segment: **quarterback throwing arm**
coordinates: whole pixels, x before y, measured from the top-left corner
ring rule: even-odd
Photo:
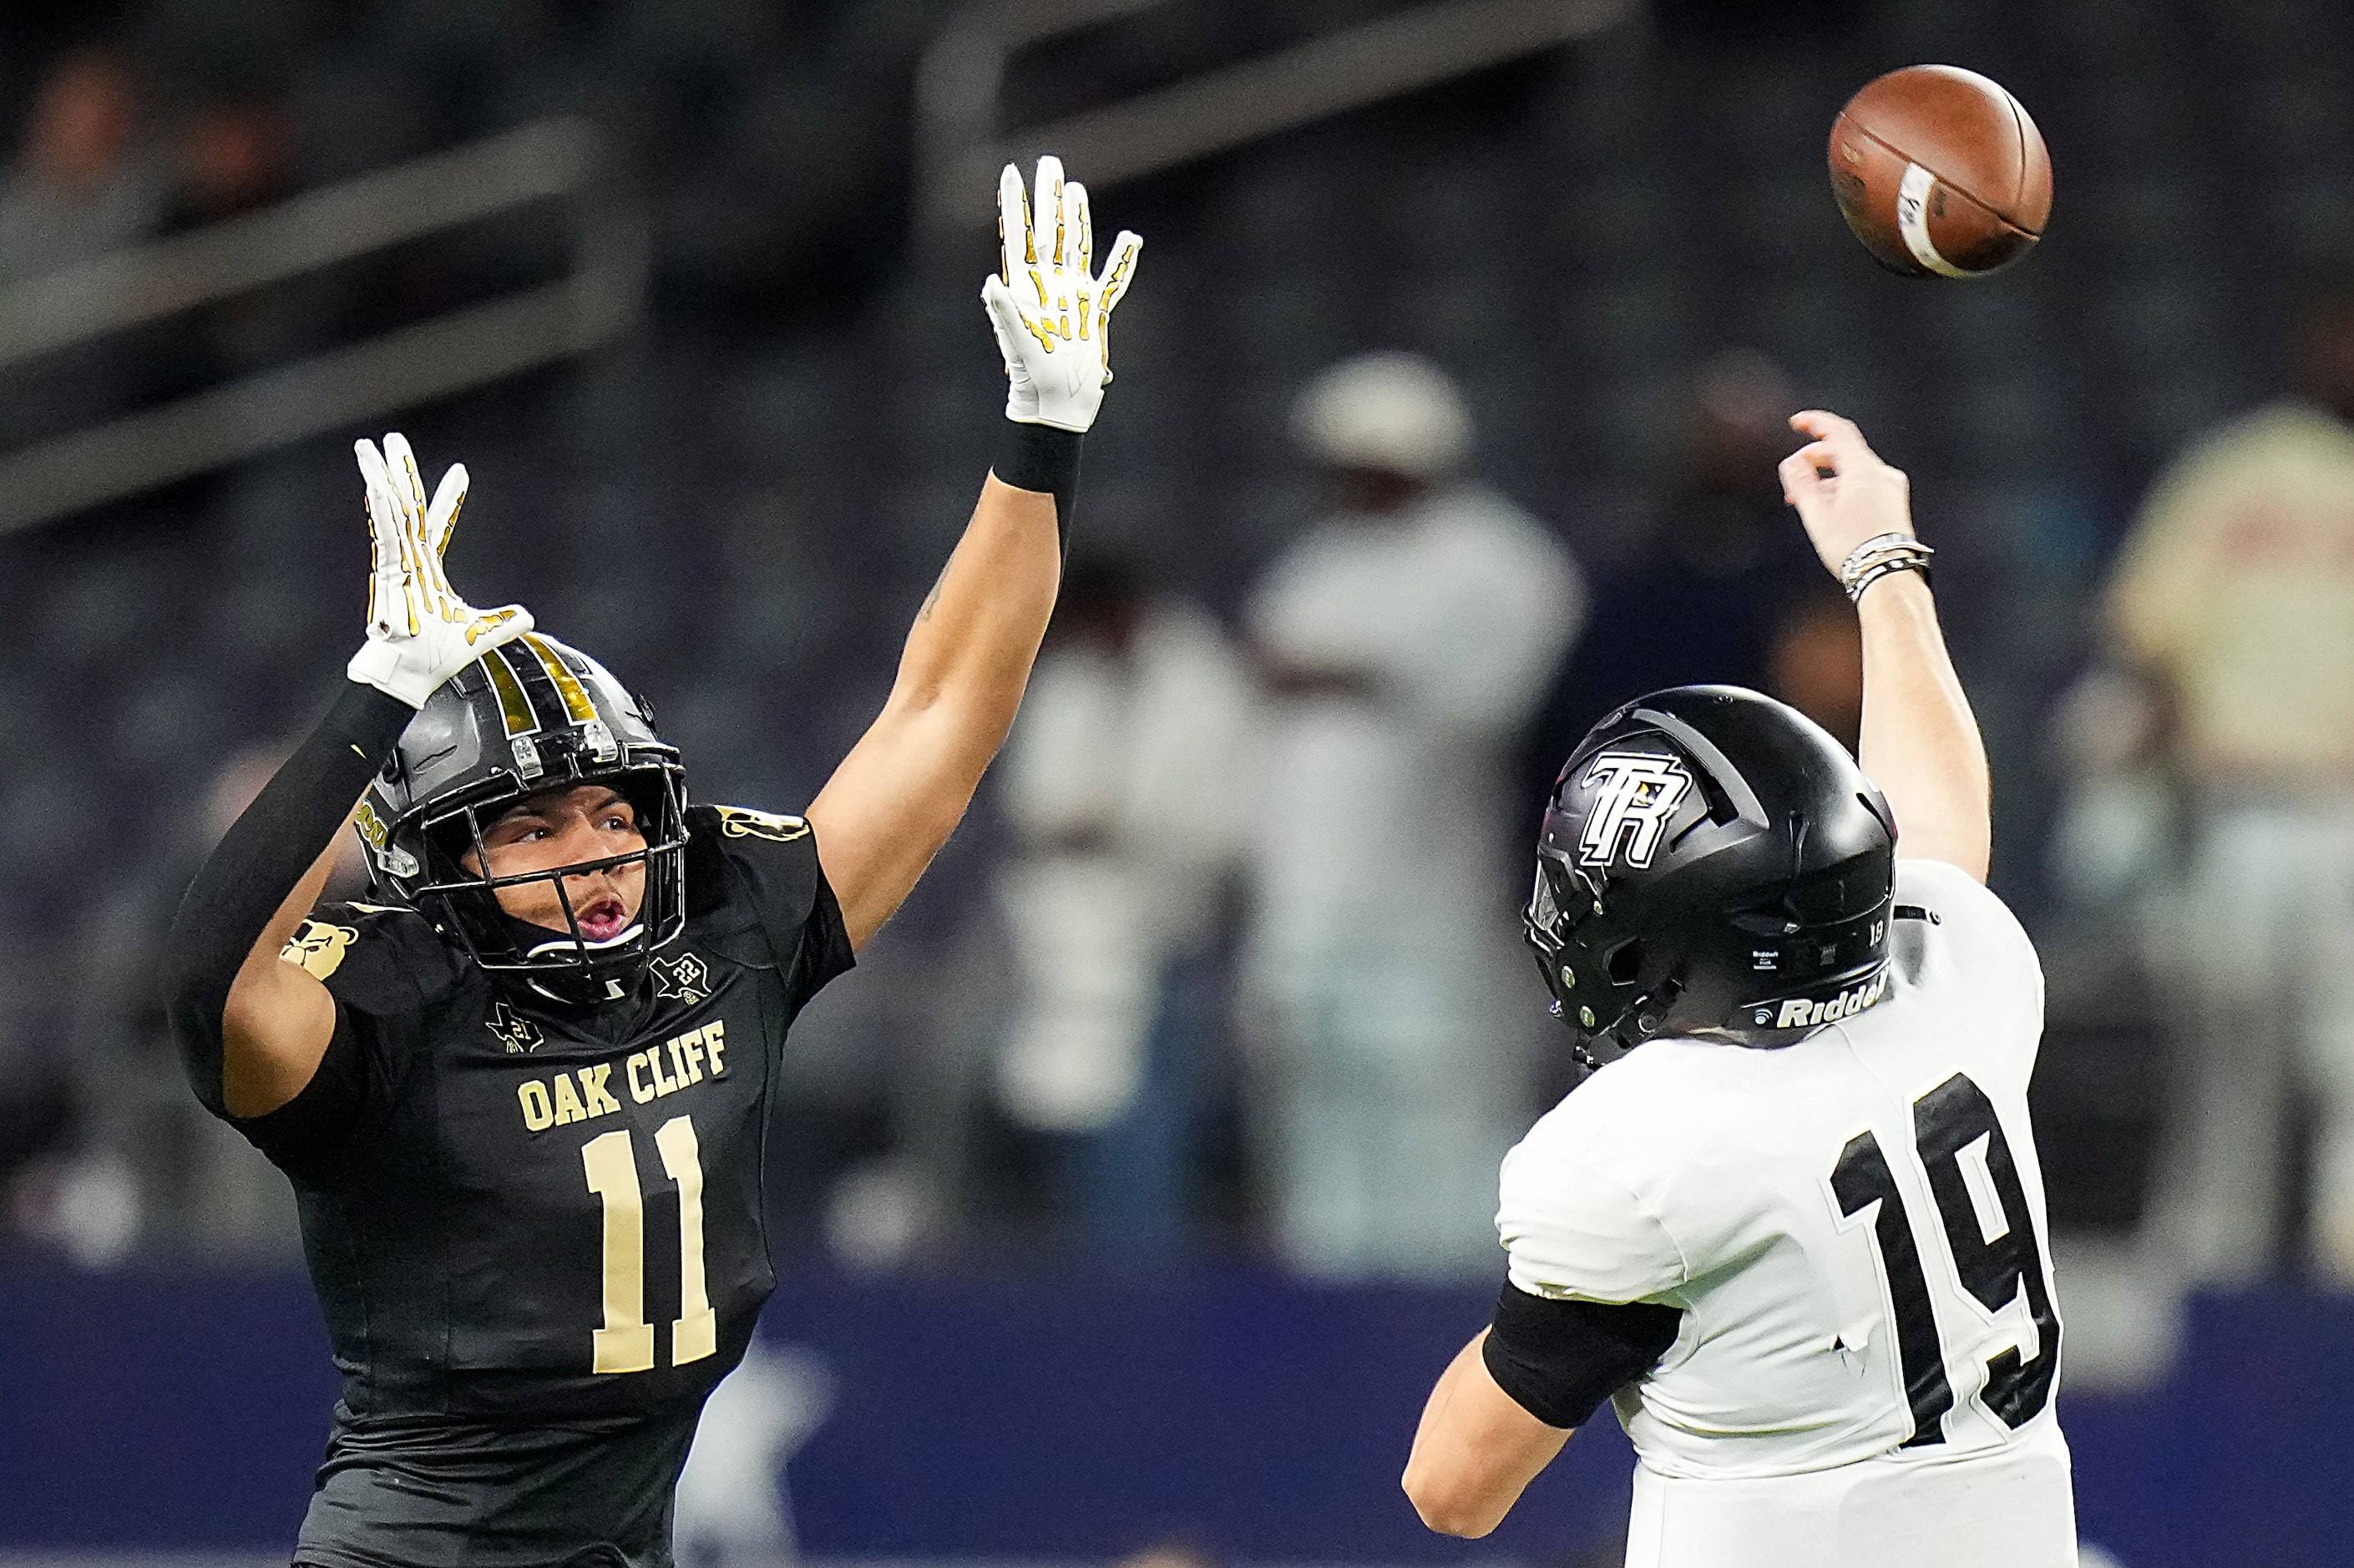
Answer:
[[[2075,1560],[2066,1451],[2052,1414],[2061,1339],[2025,1090],[2041,1026],[2041,981],[2031,946],[1983,882],[1989,845],[1988,771],[1976,726],[1946,655],[1910,518],[1906,483],[1844,418],[1810,411],[1792,422],[1810,440],[1781,465],[1785,494],[1858,609],[1865,638],[1861,767],[1790,709],[1733,687],[1695,687],[1644,697],[1605,720],[1569,759],[1549,810],[1529,937],[1564,1018],[1587,1044],[1617,1050],[1506,1158],[1499,1220],[1510,1266],[1493,1321],[1447,1368],[1426,1406],[1403,1484],[1426,1524],[1453,1535],[1485,1535],[1601,1403],[1612,1400],[1639,1454],[1629,1568],[1852,1568],[1882,1563],[2056,1568]]]

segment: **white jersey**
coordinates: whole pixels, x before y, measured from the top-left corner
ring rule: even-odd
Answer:
[[[1531,1294],[1609,1302],[1658,1301],[1681,1309],[1680,1334],[1654,1371],[1617,1395],[1617,1409],[1639,1454],[1629,1568],[2058,1568],[2076,1563],[2069,1460],[2053,1409],[2061,1350],[2043,1190],[2025,1097],[2043,1022],[2041,973],[2029,939],[2001,901],[1958,869],[1931,861],[1898,863],[1888,983],[1881,1001],[1786,1049],[1766,1051],[1681,1039],[1655,1040],[1600,1070],[1542,1119],[1503,1164],[1500,1221],[1513,1284]]]

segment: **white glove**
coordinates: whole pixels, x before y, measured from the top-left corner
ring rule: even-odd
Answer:
[[[999,195],[1001,268],[981,291],[1009,377],[1008,419],[1083,432],[1089,429],[1111,377],[1107,358],[1108,317],[1132,280],[1142,240],[1134,232],[1122,230],[1103,274],[1092,276],[1093,245],[1087,192],[1077,182],[1066,182],[1059,159],[1045,155],[1037,164],[1034,209],[1025,195],[1019,171],[1010,163],[1002,173]],[[1054,225],[1048,245],[1044,225]]]
[[[385,436],[381,456],[375,443],[362,439],[354,448],[366,485],[374,556],[366,641],[347,665],[348,676],[421,710],[435,688],[484,652],[533,630],[530,612],[516,604],[488,611],[477,610],[457,597],[448,582],[441,562],[464,501],[468,474],[461,464],[449,469],[429,506],[414,456],[405,438],[396,432]]]

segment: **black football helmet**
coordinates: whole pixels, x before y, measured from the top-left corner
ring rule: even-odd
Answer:
[[[1779,1044],[1876,1002],[1884,989],[1896,832],[1884,799],[1837,740],[1792,707],[1741,687],[1691,685],[1649,695],[1611,714],[1587,733],[1558,776],[1544,820],[1524,931],[1561,1016],[1584,1040],[1607,1038],[1623,1050],[1658,1035],[1699,1035],[1755,1044]]]
[[[675,749],[659,740],[646,705],[594,660],[543,633],[530,633],[487,653],[434,691],[364,797],[355,818],[379,898],[415,908],[485,970],[515,973],[551,998],[586,1006],[630,994],[654,952],[675,938],[684,925],[684,775]],[[647,845],[630,854],[498,879],[465,869],[464,856],[487,868],[482,830],[510,807],[546,789],[606,782],[631,804]],[[592,942],[582,932],[564,877],[634,862],[645,866],[645,892],[636,921],[612,938]],[[551,883],[571,929],[567,936],[504,915],[496,889],[535,881]]]

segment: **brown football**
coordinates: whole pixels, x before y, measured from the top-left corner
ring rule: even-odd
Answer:
[[[2044,141],[2027,110],[2000,85],[1977,73],[1948,66],[1923,64],[1882,75],[1856,93],[1838,116],[1829,138],[1829,166],[1837,200],[1850,228],[1876,260],[1893,270],[1911,276],[1974,277],[2012,262],[2034,246],[2043,232],[2052,203],[2052,171]]]

